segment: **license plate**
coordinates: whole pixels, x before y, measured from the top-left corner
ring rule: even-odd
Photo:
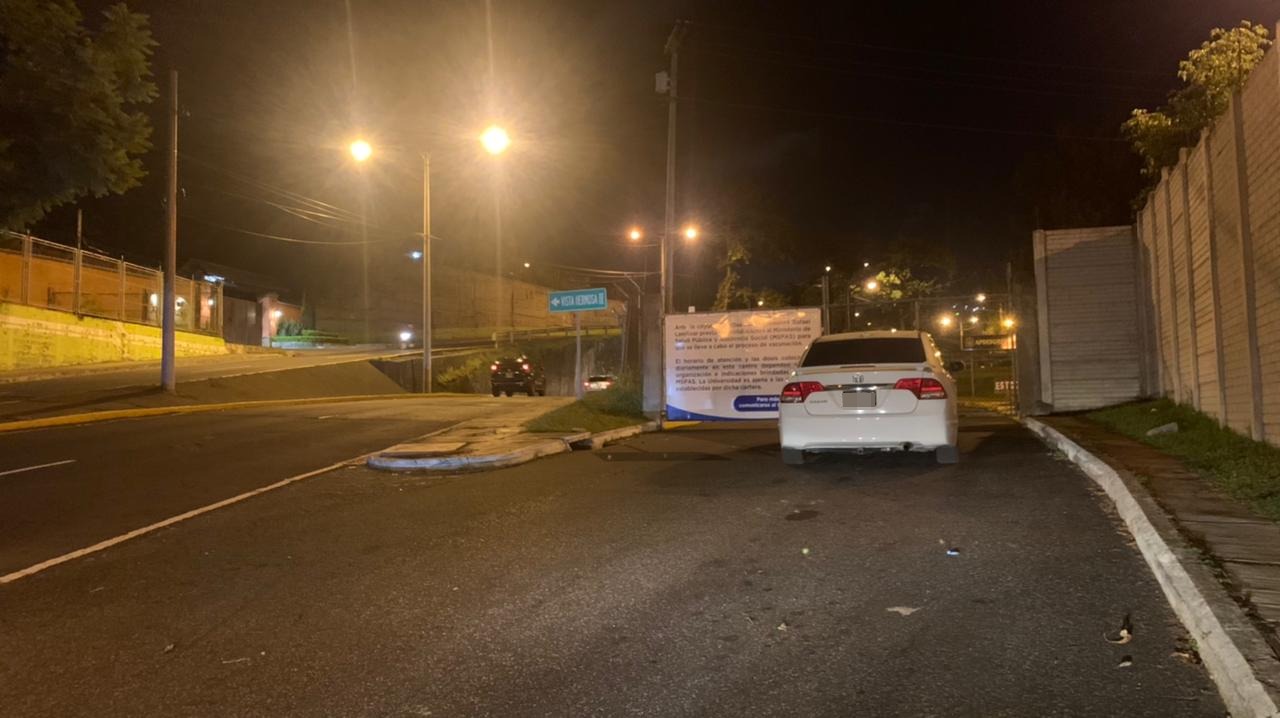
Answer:
[[[876,406],[877,402],[877,395],[875,391],[855,391],[842,393],[842,402],[844,408],[871,408]]]

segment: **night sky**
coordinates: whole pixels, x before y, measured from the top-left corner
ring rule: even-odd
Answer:
[[[662,222],[667,105],[653,89],[654,73],[665,68],[663,46],[675,20],[690,21],[681,58],[679,215],[704,229],[697,249],[679,256],[684,285],[704,305],[713,291],[718,238],[744,227],[768,235],[773,251],[756,257],[745,273],[750,283],[784,289],[817,273],[825,262],[848,268],[904,252],[953,275],[962,291],[1003,276],[1005,261],[1024,262],[1034,226],[1125,223],[1141,180],[1117,128],[1133,107],[1153,107],[1178,85],[1175,63],[1217,26],[1280,19],[1280,0],[934,3],[494,1],[492,19],[492,82],[483,2],[135,0],[129,5],[150,15],[158,43],[155,66],[162,89],[170,66],[181,74],[180,261],[197,257],[258,271],[300,288],[346,286],[359,274],[362,212],[375,266],[403,267],[420,225],[420,151],[433,154],[433,233],[440,262],[493,271],[496,200],[508,273],[529,261],[537,272],[556,264],[637,269],[657,262],[654,248],[626,246],[623,233],[634,223],[654,236]],[[88,242],[101,250],[156,264],[163,236],[164,106],[158,101],[149,179],[125,196],[83,202]],[[493,119],[511,130],[513,149],[496,161],[482,152],[475,137]],[[61,210],[35,229],[37,235],[70,242],[74,211]],[[344,147],[358,134],[375,143],[375,158],[360,169],[351,164]]]

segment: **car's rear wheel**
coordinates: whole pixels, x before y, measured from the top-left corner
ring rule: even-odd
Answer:
[[[497,388],[493,388],[492,391],[492,395],[493,397],[497,397],[501,394],[501,390]]]
[[[514,391],[509,389],[505,391],[505,395],[508,397],[512,397],[514,393]]]
[[[781,452],[783,463],[790,466],[803,466],[807,461],[807,456],[803,450],[794,448],[782,447]]]
[[[954,464],[959,462],[959,452],[956,446],[947,445],[938,447],[935,451],[935,457],[938,464]]]

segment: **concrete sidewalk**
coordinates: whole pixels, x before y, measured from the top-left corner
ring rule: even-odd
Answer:
[[[1237,602],[1244,606],[1275,653],[1280,658],[1280,544],[1280,525],[1252,513],[1249,508],[1215,488],[1210,481],[1178,460],[1154,448],[1113,432],[1097,424],[1078,416],[1051,416],[1038,418],[1113,467],[1139,477],[1158,504],[1169,513],[1178,529],[1187,540],[1210,556],[1219,578]]]

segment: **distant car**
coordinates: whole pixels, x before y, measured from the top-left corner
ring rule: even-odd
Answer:
[[[784,463],[802,465],[810,454],[821,452],[866,453],[884,451],[934,452],[939,463],[957,462],[958,417],[955,382],[948,371],[964,369],[963,362],[945,364],[929,333],[873,331],[822,336],[811,343],[781,393],[779,407],[779,430]]]
[[[606,390],[614,386],[617,380],[614,375],[601,374],[603,375],[590,375],[584,383],[584,387],[587,392],[593,392]]]
[[[525,356],[511,358],[501,358],[492,363],[490,369],[491,389],[492,395],[496,397],[503,393],[510,397],[517,392],[525,393],[529,396],[546,396],[546,378],[542,367]]]

